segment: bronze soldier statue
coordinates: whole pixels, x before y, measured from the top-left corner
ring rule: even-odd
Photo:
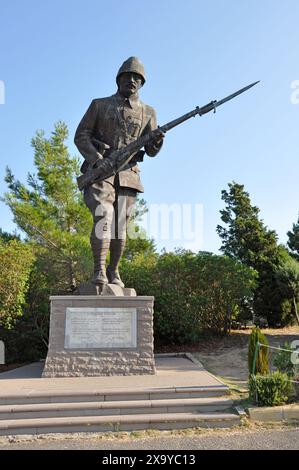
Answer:
[[[139,100],[138,92],[146,80],[144,67],[137,57],[130,57],[121,66],[116,76],[117,92],[112,96],[93,100],[78,126],[75,136],[75,143],[85,160],[81,168],[82,173],[92,172],[103,158],[109,158],[109,153],[122,148],[144,135],[157,128],[156,117],[154,109]],[[94,275],[91,282],[101,287],[108,283],[124,286],[119,274],[119,263],[125,248],[126,240],[126,227],[133,209],[137,193],[143,192],[137,161],[141,161],[144,153],[151,157],[155,156],[161,148],[164,136],[163,132],[158,132],[148,144],[144,146],[144,151],[139,151],[127,167],[118,173],[103,180],[97,180],[84,188],[84,199],[86,204],[93,216],[93,226],[90,239],[94,262]],[[110,248],[110,262],[106,271],[106,258]]]

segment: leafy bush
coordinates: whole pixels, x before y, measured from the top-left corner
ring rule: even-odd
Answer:
[[[25,298],[28,288],[30,272],[31,272],[34,258],[30,246],[16,239],[13,239],[6,242],[0,239],[0,257],[1,261],[0,282],[0,327],[9,329],[13,327],[18,317],[22,315],[22,309],[25,302]]]
[[[286,403],[289,399],[293,392],[293,386],[289,379],[288,374],[277,371],[268,375],[264,375],[258,374],[255,376],[251,374],[249,381],[249,392],[250,398],[260,406],[273,406],[280,405]]]
[[[173,253],[164,253],[160,255],[138,255],[132,261],[123,259],[121,272],[126,285],[135,288],[138,295],[151,295],[155,297],[154,317],[155,338],[156,344],[181,344],[198,341],[203,332],[210,331],[218,333],[227,333],[230,329],[231,323],[239,313],[241,305],[245,298],[250,300],[255,279],[255,272],[228,257],[199,252],[198,254],[183,250],[178,250]]]
[[[5,343],[5,360],[6,364],[30,362],[35,361],[46,357],[48,348],[42,338],[36,325],[35,318],[28,314],[24,313],[22,317],[17,320],[13,329],[8,330],[0,327],[0,339]]]
[[[249,374],[261,374],[263,375],[269,373],[269,367],[268,348],[259,346],[258,350],[256,358],[255,357],[256,353],[257,343],[263,344],[268,346],[268,341],[264,335],[261,331],[259,327],[253,329],[249,338],[248,353],[248,362]],[[253,372],[254,363],[254,359],[255,361],[255,369]]]
[[[299,367],[292,363],[292,354],[294,351],[289,342],[285,342],[282,349],[278,351],[277,352],[274,357],[273,364],[280,372],[285,372],[289,377],[293,377],[298,374],[299,376]]]

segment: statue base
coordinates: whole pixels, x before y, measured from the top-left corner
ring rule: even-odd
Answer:
[[[123,288],[115,284],[96,285],[90,282],[88,283],[84,283],[80,285],[74,293],[76,295],[88,295],[119,296],[136,296],[136,291],[132,288]]]
[[[88,295],[54,296],[50,297],[51,303],[49,346],[48,353],[43,373],[44,378],[55,377],[102,376],[155,374],[155,367],[153,349],[153,309],[154,297],[136,296],[120,295]]]

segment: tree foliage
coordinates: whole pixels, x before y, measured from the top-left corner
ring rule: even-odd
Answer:
[[[238,260],[245,264],[254,268],[259,272],[272,266],[275,267],[279,262],[279,252],[277,242],[277,236],[275,232],[267,229],[262,220],[259,219],[259,209],[251,204],[249,194],[244,190],[244,186],[234,182],[229,184],[229,191],[225,190],[222,191],[222,199],[226,205],[225,209],[220,211],[221,219],[226,225],[226,227],[218,225],[217,231],[222,241],[221,251],[225,254]]]
[[[293,224],[292,231],[287,232],[288,238],[288,240],[287,245],[290,250],[290,254],[294,257],[299,261],[299,217],[298,215],[298,220],[296,224]]]
[[[155,299],[155,342],[160,343],[169,343],[180,344],[197,341],[201,334],[207,330],[225,333],[229,331],[232,319],[237,317],[244,299],[251,300],[256,274],[253,270],[227,257],[204,253],[195,254],[189,251],[178,250],[173,253],[165,253],[159,256],[154,254],[137,256],[132,262],[126,261],[123,265],[123,272],[126,285],[135,287],[139,295],[153,295]]]
[[[292,356],[294,351],[290,342],[286,341],[282,346],[282,348],[276,351],[274,357],[273,364],[278,371],[285,373],[292,379],[296,379],[298,377],[299,369],[299,365],[294,363],[292,360]]]
[[[261,331],[259,327],[255,327],[252,331],[249,338],[248,349],[248,364],[249,374],[260,374],[264,375],[269,373],[269,352],[267,347],[257,346],[258,344],[268,346],[269,344],[265,336]]]
[[[70,156],[65,141],[69,135],[65,123],[58,122],[50,138],[46,138],[43,131],[38,131],[32,142],[34,150],[34,161],[37,171],[36,175],[28,174],[28,187],[16,180],[10,169],[7,169],[6,180],[9,190],[5,195],[5,200],[14,214],[14,221],[27,236],[28,240],[34,243],[45,263],[45,267],[55,278],[56,288],[65,291],[71,291],[90,271],[91,258],[89,254],[89,232],[91,228],[91,217],[88,210],[85,206],[81,193],[78,191],[75,180],[75,175],[79,173],[79,159]]]
[[[298,309],[297,305],[299,301],[299,263],[296,259],[291,257],[286,251],[281,264],[278,268],[276,272],[276,278],[278,285],[280,292],[281,290],[282,295],[291,300],[285,301],[285,308],[288,304],[289,308],[288,311],[290,318],[288,318],[289,322],[292,318],[292,312],[294,311],[299,325],[299,320]]]
[[[13,234],[9,233],[5,231],[3,231],[0,227],[0,240],[4,242],[7,242],[13,240],[19,240],[20,242],[20,236],[15,233]]]
[[[136,256],[142,254],[146,255],[150,255],[156,252],[155,244],[153,239],[148,238],[146,231],[140,226],[140,222],[142,217],[148,210],[145,200],[137,195],[136,202],[134,210],[127,229],[127,237],[125,251],[123,255],[124,259],[132,260]]]
[[[244,186],[234,182],[229,184],[229,190],[222,190],[222,198],[227,206],[220,211],[222,220],[227,226],[217,225],[217,231],[222,241],[221,251],[228,256],[240,261],[258,272],[258,283],[254,297],[254,309],[256,315],[267,319],[269,326],[283,326],[291,322],[294,317],[294,312],[292,308],[292,297],[284,290],[278,288],[278,279],[276,273],[284,262],[286,250],[277,244],[277,236],[275,232],[267,228],[259,217],[259,209],[251,204],[249,194],[244,190]]]
[[[22,315],[22,309],[24,305],[26,292],[28,289],[29,278],[33,263],[33,256],[31,248],[20,241],[14,240],[10,240],[6,242],[0,240],[0,257],[1,261],[0,282],[0,326],[7,329],[12,328],[16,322],[17,318]]]

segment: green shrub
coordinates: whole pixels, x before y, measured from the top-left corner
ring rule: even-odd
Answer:
[[[289,342],[285,342],[285,343],[282,350],[277,351],[274,357],[273,364],[280,372],[282,372],[286,373],[289,377],[293,377],[295,374],[295,366],[292,362],[291,360],[294,349],[292,349],[290,344]]]
[[[264,335],[261,331],[259,327],[253,329],[249,338],[248,353],[248,362],[249,374],[268,374],[269,370],[269,365],[268,348],[260,346],[258,349],[258,353],[256,359],[255,366],[255,370],[253,371],[255,357],[256,351],[257,343],[263,344],[268,347],[268,341]]]
[[[159,255],[138,255],[131,260],[122,260],[121,273],[126,286],[135,288],[138,295],[151,295],[155,297],[154,315],[155,345],[168,344],[184,344],[199,341],[203,333],[211,332],[224,334],[230,330],[231,324],[236,318],[245,299],[250,303],[253,286],[255,282],[255,273],[241,264],[225,256],[219,256],[204,252],[194,253],[183,250],[177,250],[173,253],[163,253]]]
[[[7,330],[0,327],[0,340],[4,341],[5,345],[5,360],[6,364],[31,362],[39,360],[46,357],[48,348],[42,339],[37,326],[35,323],[36,318],[30,317],[25,314],[20,318],[18,319],[13,329]]]
[[[22,316],[24,306],[26,297],[26,293],[28,290],[30,273],[33,265],[34,257],[31,247],[16,239],[5,242],[0,239],[0,257],[1,261],[0,276],[0,327],[7,329],[12,329],[18,318]]]
[[[277,371],[270,374],[266,375],[257,374],[257,376],[251,375],[249,379],[249,395],[251,399],[260,406],[273,406],[280,405],[286,403],[289,399],[293,392],[293,386],[289,379],[288,374]]]

